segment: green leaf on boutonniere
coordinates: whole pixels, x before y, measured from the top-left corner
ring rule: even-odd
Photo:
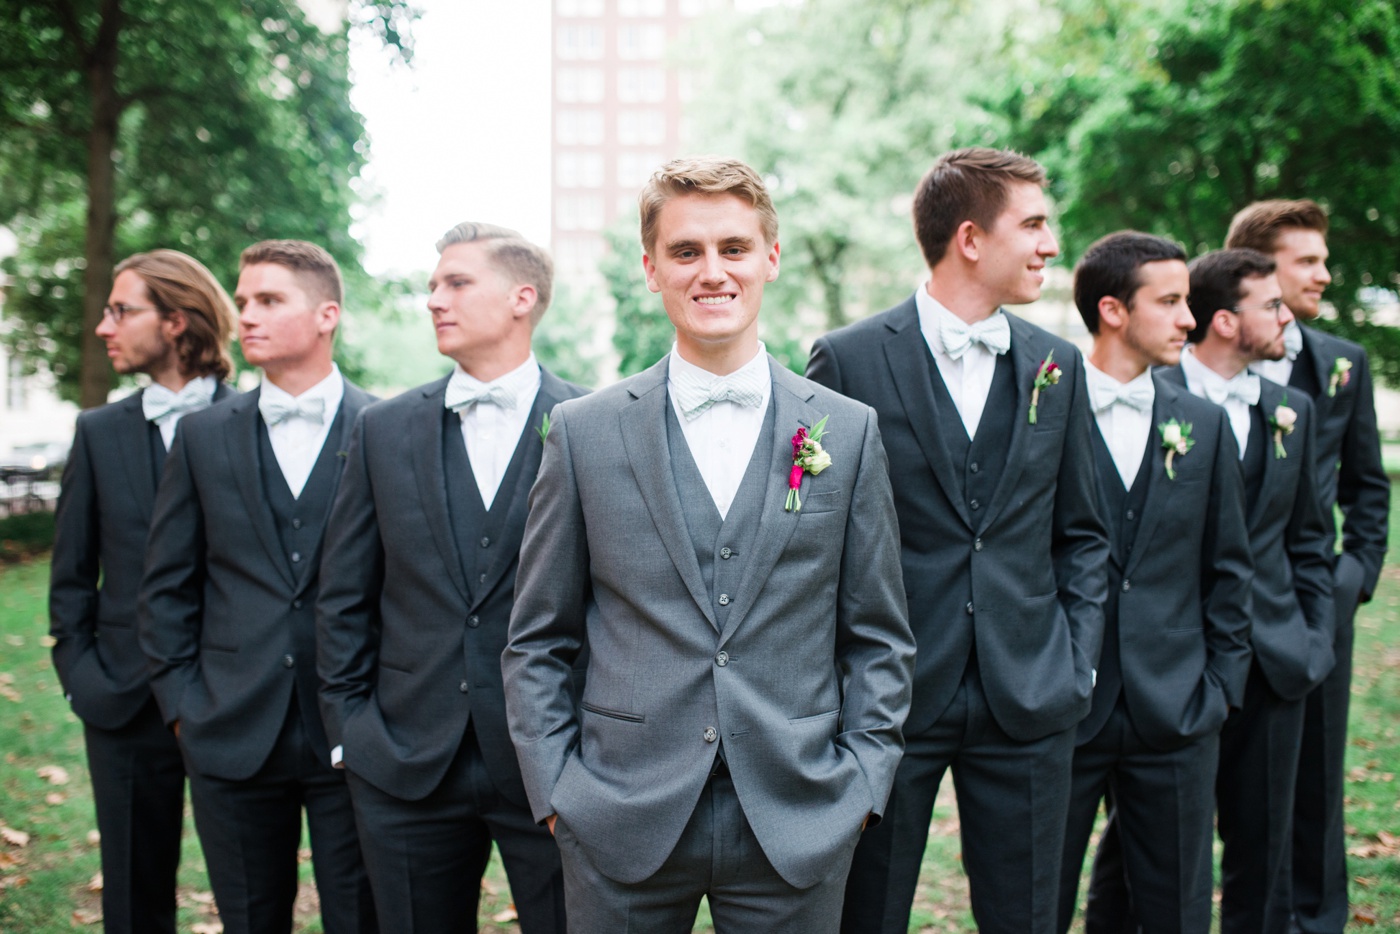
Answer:
[[[540,438],[542,444],[546,442],[550,427],[549,413],[544,413],[541,425],[536,427],[536,431]]]
[[[1339,357],[1334,360],[1330,375],[1328,391],[1328,397],[1335,397],[1338,387],[1344,387],[1349,383],[1351,370],[1353,365],[1349,358]]]
[[[1053,362],[1053,349],[1041,363],[1033,382],[1033,391],[1029,408],[1028,422],[1033,425],[1037,424],[1039,395],[1042,389],[1058,384],[1062,371],[1059,365]]]

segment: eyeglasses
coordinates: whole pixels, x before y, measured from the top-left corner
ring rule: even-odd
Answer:
[[[1255,306],[1236,306],[1230,310],[1237,312],[1251,310],[1262,310],[1271,312],[1276,316],[1280,315],[1286,306],[1282,298],[1279,298],[1263,304]]]
[[[119,303],[114,305],[104,305],[102,312],[104,318],[109,318],[116,324],[120,325],[128,315],[148,310],[155,310],[155,306],[146,306],[124,305]]]

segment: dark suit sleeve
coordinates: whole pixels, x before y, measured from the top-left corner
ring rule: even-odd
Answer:
[[[1315,469],[1301,470],[1291,517],[1285,535],[1285,542],[1293,572],[1295,591],[1307,625],[1313,632],[1311,641],[1321,650],[1322,645],[1331,652],[1335,630],[1335,611],[1333,599],[1333,583],[1334,525],[1327,518],[1320,501]],[[1296,403],[1304,433],[1302,453],[1306,464],[1314,464],[1316,455],[1315,426],[1316,410],[1309,399],[1301,395]]]
[[[205,543],[203,511],[189,464],[190,432],[186,424],[177,433],[168,455],[154,506],[151,532],[148,542],[138,604],[138,639],[150,665],[152,688],[167,726],[180,719],[180,706],[185,690],[198,677],[200,636],[202,624]]]
[[[1104,522],[1099,513],[1092,445],[1093,418],[1089,404],[1082,359],[1076,352],[1071,384],[1072,392],[1054,506],[1051,551],[1059,598],[1068,619],[1073,645],[1091,668],[1097,667],[1102,645],[1104,624],[1103,609],[1107,596],[1107,566],[1110,556],[1110,547]]]
[[[534,818],[540,822],[554,813],[550,803],[555,785],[579,742],[579,727],[572,689],[573,667],[586,638],[586,621],[592,603],[589,549],[569,438],[565,408],[555,407],[538,475],[530,496],[530,511],[523,537],[508,644],[501,658],[508,722]]]
[[[379,604],[384,572],[384,555],[368,464],[366,419],[363,411],[356,421],[348,448],[347,461],[327,525],[320,571],[316,619],[317,668],[321,680],[320,701],[329,744],[333,748],[342,744],[346,720],[372,695],[377,664],[381,622]]]
[[[1252,654],[1251,641],[1253,559],[1249,541],[1243,476],[1238,464],[1238,444],[1223,409],[1218,411],[1214,426],[1215,457],[1208,508],[1206,512],[1205,546],[1201,555],[1201,593],[1207,653],[1207,670],[1223,690],[1228,704],[1235,708],[1242,707]],[[1178,508],[1193,508],[1191,504],[1178,504]]]
[[[837,633],[836,660],[842,676],[843,695],[841,730],[836,742],[854,752],[870,787],[872,826],[883,812],[904,746],[901,730],[910,706],[915,644],[910,630],[900,557],[900,540],[885,454],[873,410],[868,410],[862,452],[847,520],[837,601]]]
[[[1362,352],[1354,367],[1354,378],[1357,382],[1355,410],[1343,437],[1338,485],[1338,503],[1344,515],[1343,534],[1343,550],[1360,562],[1364,571],[1361,592],[1362,602],[1368,601],[1374,593],[1387,547],[1390,486],[1383,464],[1375,409],[1374,392],[1367,356]]]
[[[842,392],[842,383],[839,364],[836,354],[826,337],[821,337],[814,342],[806,369],[806,377],[837,392]]]
[[[63,472],[61,490],[55,517],[55,537],[52,555],[49,598],[50,634],[54,639],[53,663],[65,693],[72,695],[79,666],[86,660],[96,663],[95,633],[98,596],[100,533],[96,487],[86,418],[80,417],[77,422],[73,445]]]

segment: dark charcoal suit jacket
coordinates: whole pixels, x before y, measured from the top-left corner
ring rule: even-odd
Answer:
[[[317,614],[321,704],[331,746],[343,744],[346,767],[385,792],[405,800],[419,800],[437,788],[460,746],[469,715],[495,787],[518,806],[529,806],[506,724],[500,658],[505,647],[530,493],[544,447],[535,429],[556,404],[587,392],[542,370],[540,389],[519,445],[524,458],[502,537],[492,544],[494,558],[483,582],[465,579],[461,551],[479,548],[476,540],[457,542],[450,516],[443,465],[445,377],[365,410],[354,430],[346,472],[328,525]]]
[[[817,339],[808,368],[809,378],[876,408],[889,464],[902,543],[902,562],[911,625],[918,645],[913,702],[904,732],[915,735],[931,726],[954,698],[975,639],[980,675],[988,703],[1001,729],[1017,741],[1030,741],[1074,727],[1090,710],[1093,670],[1100,654],[1109,547],[1098,505],[1091,440],[1092,420],[1080,355],[1072,345],[1009,314],[1018,402],[1009,456],[991,503],[972,513],[960,494],[959,472],[940,433],[964,430],[962,424],[938,424],[931,381],[934,364],[920,329],[914,296],[894,308]],[[1027,416],[1035,374],[1051,350],[1063,371],[1060,382],[1040,393],[1038,424],[1030,425]]]
[[[1252,645],[1262,671],[1272,689],[1284,699],[1299,700],[1327,676],[1334,664],[1333,543],[1332,525],[1326,519],[1318,496],[1315,449],[1315,414],[1312,401],[1304,394],[1261,378],[1260,408],[1267,421],[1284,402],[1298,414],[1294,431],[1282,438],[1286,458],[1275,457],[1271,427],[1262,486],[1247,517],[1254,564]],[[1165,379],[1184,389],[1187,383],[1179,366],[1158,371]]]
[[[180,722],[180,741],[193,767],[203,774],[232,781],[250,778],[266,760],[285,721],[294,686],[313,751],[329,767],[329,752],[316,703],[314,610],[318,584],[319,547],[292,572],[261,485],[258,433],[261,425],[257,390],[182,419],[157,497],[140,596],[140,644],[150,662],[151,684],[166,723]],[[345,452],[356,416],[374,398],[346,380],[338,430],[334,426],[324,445],[333,452]]]
[[[1110,519],[1112,551],[1109,567],[1110,606],[1116,604],[1120,681],[1116,685],[1101,677],[1090,714],[1078,727],[1078,742],[1088,742],[1105,726],[1120,690],[1134,726],[1145,743],[1166,750],[1220,730],[1230,707],[1241,707],[1252,656],[1249,638],[1253,572],[1237,443],[1224,410],[1187,392],[1185,388],[1157,373],[1152,440],[1141,469],[1149,471],[1147,495],[1129,548],[1128,527],[1114,524],[1106,495],[1100,505]],[[1194,445],[1187,454],[1174,456],[1175,479],[1168,479],[1159,428],[1171,419],[1190,425]]]
[[[116,730],[130,722],[151,696],[146,658],[137,642],[137,597],[159,475],[153,457],[150,425],[142,411],[142,393],[136,392],[121,400],[80,414],[64,475],[56,516],[56,535],[52,559],[49,602],[54,666],[75,713],[85,722],[101,729]],[[215,403],[234,393],[222,383],[215,389]]]

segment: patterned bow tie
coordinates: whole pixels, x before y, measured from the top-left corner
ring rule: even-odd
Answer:
[[[1204,386],[1205,398],[1218,405],[1223,405],[1231,398],[1237,399],[1249,406],[1257,405],[1260,397],[1260,380],[1256,374],[1246,371],[1237,375],[1223,384],[1213,381]]]
[[[266,425],[270,428],[286,421],[296,418],[301,418],[319,425],[324,424],[326,405],[325,398],[313,398],[287,401],[270,399],[265,393],[259,397],[259,410]]]
[[[1286,358],[1290,361],[1295,361],[1302,350],[1303,344],[1303,338],[1301,327],[1295,323],[1292,323],[1285,328],[1284,335]]]
[[[143,391],[141,403],[144,417],[149,421],[160,424],[172,416],[179,416],[202,410],[211,404],[215,387],[208,380],[194,380],[187,384],[178,392],[174,392],[164,386],[157,384],[150,385]]]
[[[771,378],[763,368],[746,368],[729,375],[708,380],[692,372],[673,371],[670,378],[671,391],[687,421],[691,421],[717,403],[726,401],[748,408],[757,408],[762,404],[764,396],[764,380]]]
[[[1008,320],[1004,314],[997,312],[985,320],[969,325],[948,315],[940,315],[938,326],[945,353],[953,360],[959,360],[974,343],[979,343],[995,355],[1002,355],[1009,349],[1011,340]]]
[[[486,404],[495,405],[504,410],[514,408],[516,399],[515,390],[500,384],[483,385],[474,381],[469,385],[464,375],[455,371],[447,386],[445,396],[445,408],[460,413],[473,404]]]
[[[1155,389],[1151,381],[1136,381],[1115,386],[1097,381],[1093,388],[1093,405],[1096,413],[1106,411],[1118,403],[1144,413],[1150,413],[1155,397]]]

